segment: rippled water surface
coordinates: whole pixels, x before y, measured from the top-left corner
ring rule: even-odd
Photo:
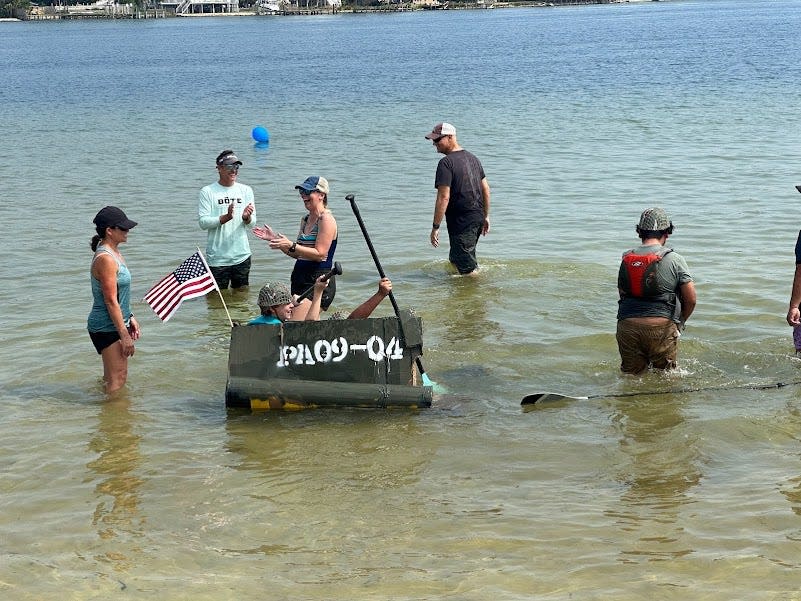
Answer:
[[[174,19],[133,22],[0,23],[0,126],[3,138],[0,291],[0,594],[5,599],[457,599],[461,600],[586,599],[798,599],[801,532],[801,374],[784,317],[793,272],[801,157],[798,82],[801,78],[801,4],[713,0],[576,7],[273,18]],[[293,234],[303,209],[292,187],[313,173],[330,178],[343,270],[335,308],[350,309],[372,292],[378,275],[344,195],[354,194],[400,306],[413,306],[424,319],[425,368],[443,391],[428,411],[312,411],[292,414],[230,413],[223,408],[229,329],[219,298],[190,300],[164,325],[138,300],[134,307],[143,330],[123,397],[109,403],[100,390],[101,364],[85,332],[92,218],[103,204],[121,205],[139,224],[124,247],[136,299],[205,240],[195,221],[197,191],[216,177],[212,158],[229,146],[246,162],[239,178],[254,187],[259,221]],[[681,344],[679,372],[623,378],[614,339],[619,254],[637,243],[634,226],[643,207],[664,205],[677,225],[670,244],[689,261],[700,299]],[[479,244],[480,278],[454,279],[447,268],[447,249],[428,246],[437,155],[423,135],[441,119],[456,124],[461,144],[481,157],[493,191],[492,232]],[[291,263],[254,240],[253,282],[288,278]],[[592,398],[521,411],[521,397],[541,390]],[[255,314],[256,288],[225,300],[234,320]],[[270,149],[254,148],[250,130],[259,123],[271,131]]]

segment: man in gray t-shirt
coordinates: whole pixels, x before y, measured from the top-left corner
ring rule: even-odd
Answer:
[[[636,230],[642,242],[641,246],[624,253],[618,276],[619,301],[617,329],[616,337],[621,358],[621,370],[626,373],[639,374],[650,366],[661,369],[670,369],[676,367],[678,339],[686,321],[694,311],[696,304],[696,294],[693,279],[682,256],[664,246],[674,227],[664,210],[659,207],[643,210]]]

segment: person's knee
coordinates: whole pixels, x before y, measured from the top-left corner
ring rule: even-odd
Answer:
[[[123,366],[114,366],[106,372],[104,380],[105,380],[105,388],[106,392],[113,392],[120,389],[126,384],[128,371],[127,370],[127,364]]]
[[[648,357],[643,354],[640,349],[636,347],[624,339],[622,345],[619,341],[619,354],[621,358],[620,370],[624,373],[629,374],[640,374],[647,370],[649,363]]]
[[[463,253],[459,253],[451,257],[450,261],[457,270],[460,275],[467,275],[475,272],[478,268],[478,262],[471,256]]]
[[[222,290],[229,288],[230,279],[226,273],[212,270],[212,273],[214,277],[218,287]]]
[[[657,369],[665,370],[669,370],[677,368],[677,362],[675,357],[662,357],[652,363],[653,367]]]
[[[620,368],[621,372],[625,374],[634,375],[638,375],[646,371],[648,367],[647,363],[643,361],[634,363],[628,362],[626,363],[622,362]]]
[[[251,263],[250,257],[243,262],[231,268],[231,288],[236,290],[250,286],[249,285],[249,275]]]

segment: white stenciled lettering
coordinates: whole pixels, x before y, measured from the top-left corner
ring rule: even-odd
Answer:
[[[339,337],[331,342],[331,349],[334,354],[333,361],[338,362],[344,360],[348,353],[349,349],[349,345],[347,340],[343,337]]]
[[[276,365],[279,367],[285,367],[295,359],[297,355],[297,349],[292,346],[280,346],[279,349],[279,360]]]
[[[384,350],[385,346],[383,340],[377,336],[373,335],[367,342],[367,350],[369,358],[374,361],[381,361],[384,357]]]
[[[333,357],[332,352],[332,348],[331,343],[325,340],[318,340],[314,346],[314,356],[318,362],[326,363],[331,362]]]
[[[365,350],[370,360],[375,361],[383,361],[384,359],[397,360],[403,359],[403,350],[397,338],[392,337],[387,345],[380,336],[374,335],[368,339],[367,344],[351,344],[342,336],[329,341],[322,339],[316,341],[310,345],[303,343],[279,347],[279,358],[276,365],[280,367],[286,367],[291,364],[298,365],[314,365],[318,363],[337,363],[345,360],[350,352],[356,353]]]
[[[392,337],[385,351],[387,358],[392,359],[398,360],[403,358],[403,350],[397,338],[396,337]]]
[[[314,365],[315,363],[311,352],[307,345],[301,343],[297,345],[298,356],[295,362],[298,365],[304,364],[309,365]]]

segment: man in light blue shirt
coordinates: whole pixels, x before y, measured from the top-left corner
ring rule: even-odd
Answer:
[[[251,261],[251,252],[248,239],[248,231],[256,219],[253,190],[249,186],[236,182],[241,162],[232,150],[224,150],[217,156],[216,165],[219,176],[218,181],[202,188],[199,195],[198,214],[200,228],[208,232],[206,251],[207,261],[220,289],[232,288],[236,289],[248,286]]]

